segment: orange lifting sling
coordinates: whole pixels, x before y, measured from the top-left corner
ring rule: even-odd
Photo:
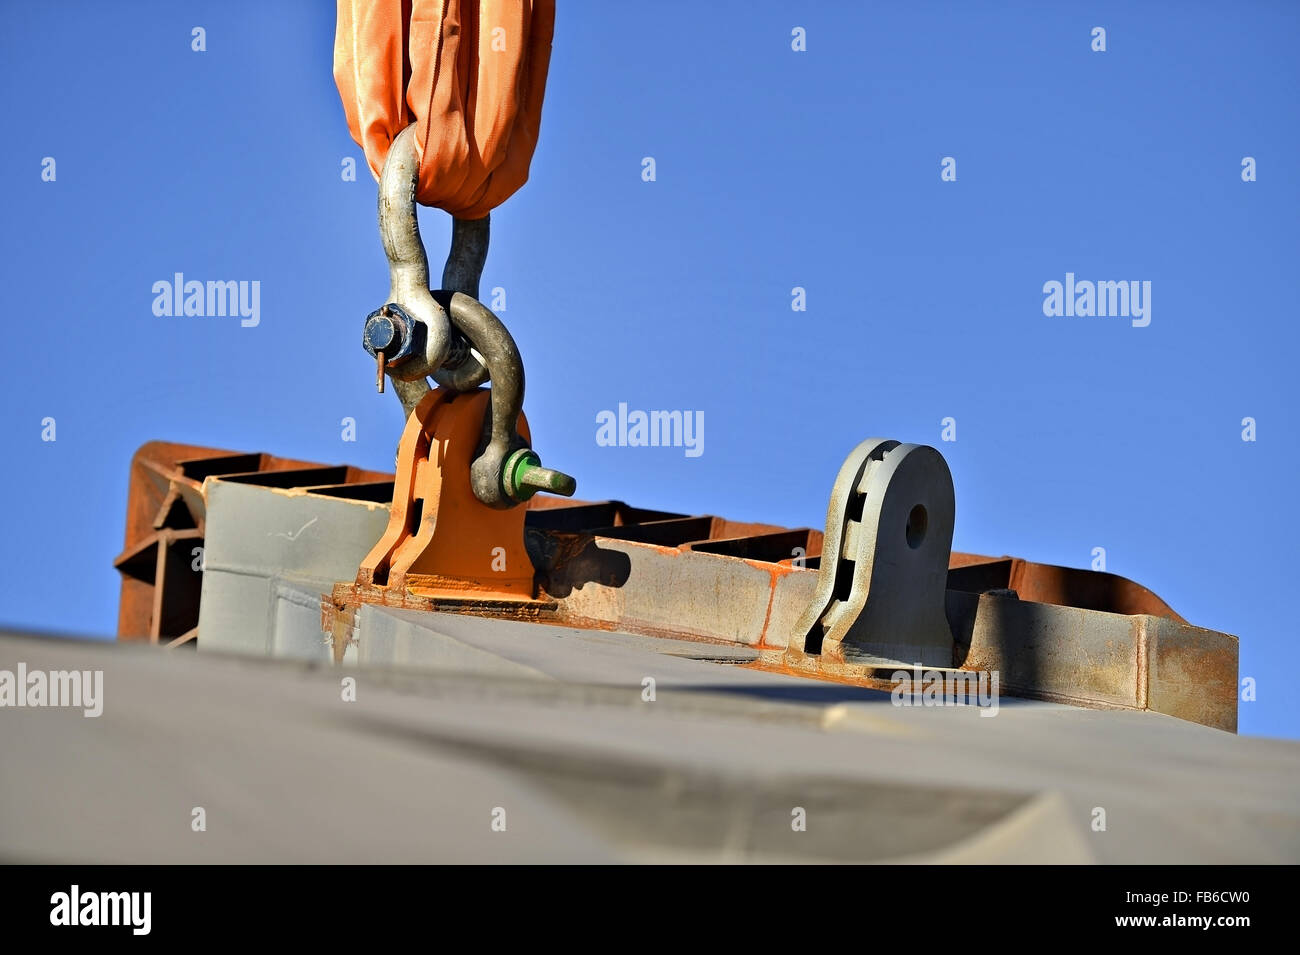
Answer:
[[[377,179],[392,140],[414,122],[420,161],[417,200],[463,219],[480,219],[524,185],[537,141],[554,25],[554,0],[339,0],[333,72],[353,139],[363,148],[369,166]]]

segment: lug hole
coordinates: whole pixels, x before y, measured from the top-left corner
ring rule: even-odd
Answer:
[[[913,549],[919,548],[925,539],[928,523],[928,515],[924,505],[918,504],[913,507],[908,515],[905,532],[908,546]]]

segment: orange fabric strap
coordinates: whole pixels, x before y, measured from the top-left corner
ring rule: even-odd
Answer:
[[[480,219],[525,184],[538,136],[554,26],[555,0],[339,0],[333,72],[351,134],[363,150],[372,172],[378,177],[393,138],[408,125],[416,122],[420,167],[417,201],[467,219]]]

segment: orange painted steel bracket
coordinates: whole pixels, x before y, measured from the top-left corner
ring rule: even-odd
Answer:
[[[462,395],[438,388],[425,397],[409,420],[400,443],[391,517],[386,533],[363,561],[357,580],[359,584],[404,589],[418,597],[475,595],[496,599],[531,600],[535,594],[534,569],[524,547],[524,508],[497,509],[478,501],[470,484],[470,465],[479,445],[490,393],[482,388]],[[526,421],[521,413],[518,425],[519,436],[529,441]]]
[[[334,637],[336,656],[340,656],[349,641],[353,615],[359,604],[372,603],[405,608],[530,617],[556,608],[555,601],[538,597],[534,566],[524,545],[525,507],[496,508],[478,499],[471,484],[471,465],[482,445],[491,394],[485,388],[463,393],[440,388],[426,394],[408,420],[399,447],[390,518],[384,534],[362,562],[355,583],[338,583],[330,594],[333,611],[322,620]],[[531,438],[525,417],[520,413],[516,433],[527,443]]]

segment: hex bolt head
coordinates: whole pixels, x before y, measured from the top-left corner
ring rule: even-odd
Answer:
[[[364,332],[365,343],[372,352],[385,352],[391,355],[400,351],[403,330],[397,320],[385,314],[378,313],[370,316],[367,320]]]

